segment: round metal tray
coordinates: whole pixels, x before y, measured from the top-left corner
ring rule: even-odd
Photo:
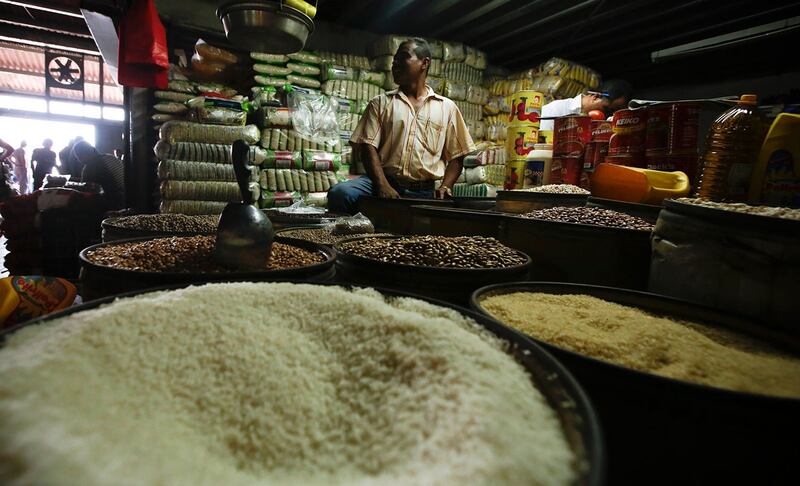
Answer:
[[[228,40],[234,45],[241,48],[275,54],[285,54],[294,53],[302,50],[308,37],[314,30],[313,20],[305,14],[285,4],[281,1],[234,1],[225,4],[218,8],[217,15],[221,21]]]

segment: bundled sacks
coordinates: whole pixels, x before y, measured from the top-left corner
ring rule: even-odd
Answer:
[[[322,86],[322,92],[327,95],[339,98],[344,98],[352,100],[369,100],[381,94],[381,88],[372,84],[354,81],[342,80],[333,80],[325,82]]]
[[[194,142],[179,142],[171,143],[161,139],[154,147],[154,151],[158,160],[174,160],[204,162],[220,164],[231,164],[231,145]],[[266,152],[262,148],[255,146],[251,146],[249,150],[248,161],[252,164],[259,165],[266,159]]]
[[[370,68],[370,61],[366,56],[362,56],[322,51],[318,53],[322,64],[335,65],[344,66],[344,67],[369,70]]]
[[[177,200],[163,199],[159,209],[161,213],[174,213],[190,215],[221,214],[228,202],[196,200]]]
[[[170,121],[161,126],[160,133],[160,138],[171,143],[178,142],[199,142],[219,144],[231,144],[237,140],[243,140],[249,144],[254,144],[260,140],[260,134],[258,129],[255,125],[237,126],[227,126],[200,124],[182,121]]]
[[[312,149],[323,150],[335,153],[340,153],[343,149],[340,141],[329,143],[316,142],[302,137],[295,131],[290,129],[270,128],[266,128],[261,132],[260,144],[263,148],[275,151],[299,151],[305,149]]]
[[[211,201],[232,202],[241,200],[241,195],[238,184],[234,182],[206,181],[188,181],[166,180],[161,183],[160,189],[163,198],[173,200],[196,200]],[[249,183],[249,189],[254,200],[258,200],[260,190],[258,183]]]
[[[265,169],[261,170],[260,183],[261,188],[267,191],[297,191],[302,193],[327,191],[334,185],[338,184],[338,179],[333,171],[322,171],[310,172],[298,169]]]
[[[197,162],[177,160],[161,160],[158,165],[157,173],[159,178],[163,180],[206,181],[224,181],[235,182],[236,178],[232,164],[224,164],[204,162]],[[253,166],[251,177],[252,181],[256,179],[258,175],[258,170],[256,166]]]

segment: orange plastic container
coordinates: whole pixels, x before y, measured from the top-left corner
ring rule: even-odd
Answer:
[[[690,184],[688,176],[682,171],[669,172],[625,166],[614,164],[602,163],[597,166],[591,180],[591,191],[593,196],[603,198],[644,204],[661,205],[664,199],[682,197],[688,195],[690,191]]]
[[[76,287],[65,279],[53,277],[33,276],[13,276],[0,279],[0,329],[24,322],[68,307],[73,304],[77,293]]]

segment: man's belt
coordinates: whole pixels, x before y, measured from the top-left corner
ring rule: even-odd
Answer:
[[[398,180],[393,178],[389,180],[390,184],[398,188],[410,191],[435,191],[435,181],[431,180],[423,181],[418,181]]]

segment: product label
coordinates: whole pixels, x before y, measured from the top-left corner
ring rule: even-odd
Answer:
[[[796,162],[793,157],[791,152],[781,149],[774,151],[770,156],[767,163],[766,171],[761,199],[761,202],[769,205],[787,207],[800,207],[800,173],[795,170]]]

